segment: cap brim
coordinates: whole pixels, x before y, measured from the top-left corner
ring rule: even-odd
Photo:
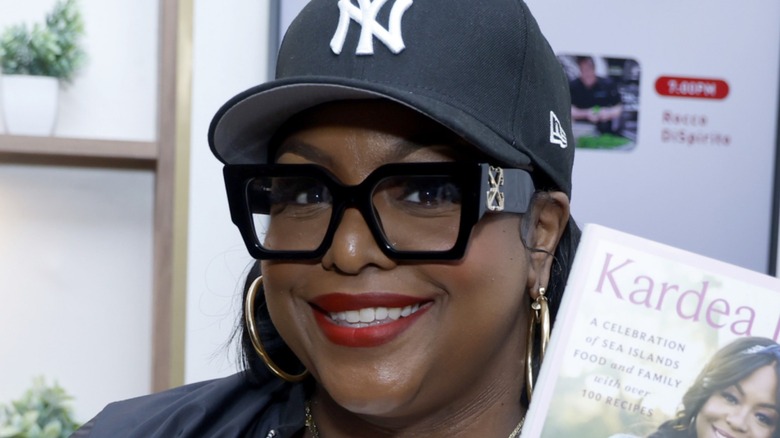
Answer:
[[[427,116],[456,133],[485,153],[505,165],[516,166],[526,166],[530,164],[530,158],[513,147],[510,139],[503,138],[480,121],[477,117],[458,108],[422,94],[399,90],[385,85],[363,82],[358,80],[328,77],[298,77],[272,81],[252,88],[236,96],[223,105],[212,120],[208,136],[210,147],[215,156],[225,164],[243,164],[265,162],[267,144],[279,127],[295,114],[323,103],[335,101],[374,98],[384,98],[400,103]]]

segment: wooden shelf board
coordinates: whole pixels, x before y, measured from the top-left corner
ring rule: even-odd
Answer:
[[[0,135],[0,154],[6,154],[40,156],[100,158],[127,160],[156,161],[158,154],[157,142],[70,138],[62,137],[38,137],[7,135]]]

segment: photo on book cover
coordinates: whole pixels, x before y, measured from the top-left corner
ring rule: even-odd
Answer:
[[[541,437],[623,438],[644,437],[780,437],[780,323],[780,279],[768,276],[597,225],[586,226],[538,380],[522,436],[526,438]]]

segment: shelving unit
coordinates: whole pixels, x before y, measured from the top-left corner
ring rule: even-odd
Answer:
[[[130,167],[150,169],[155,173],[153,267],[152,365],[150,386],[153,392],[169,388],[183,383],[185,282],[186,274],[186,252],[189,142],[192,27],[193,0],[159,0],[159,57],[157,105],[157,141],[132,141],[52,137],[31,137],[0,134],[0,163],[26,163],[56,166],[84,166],[117,169]]]

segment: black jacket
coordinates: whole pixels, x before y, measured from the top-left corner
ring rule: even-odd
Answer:
[[[109,438],[132,437],[155,438],[186,437],[230,437],[291,438],[304,427],[305,390],[303,384],[291,384],[269,375],[260,383],[251,383],[243,372],[225,378],[192,384],[150,395],[109,404],[94,418],[77,431],[71,438]]]

